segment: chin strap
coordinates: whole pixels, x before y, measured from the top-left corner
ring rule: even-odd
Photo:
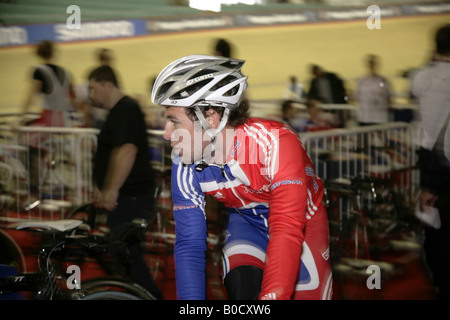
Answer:
[[[225,107],[224,112],[221,121],[219,125],[215,131],[210,127],[201,111],[198,106],[195,106],[194,110],[196,114],[196,115],[205,131],[211,139],[211,154],[215,151],[215,147],[216,137],[224,128],[226,125],[230,111],[230,109]]]

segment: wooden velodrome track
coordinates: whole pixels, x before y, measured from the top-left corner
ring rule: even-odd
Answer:
[[[169,63],[182,56],[192,54],[211,54],[214,40],[220,37],[230,40],[235,48],[234,57],[247,60],[243,71],[249,78],[249,99],[277,99],[282,98],[289,75],[295,75],[307,87],[310,79],[309,64],[314,63],[322,65],[325,69],[336,72],[349,81],[347,85],[351,90],[355,84],[352,80],[365,74],[364,56],[370,53],[379,55],[382,60],[381,73],[389,77],[398,77],[391,80],[395,91],[407,90],[407,83],[397,76],[404,70],[423,66],[433,49],[433,32],[439,26],[450,21],[450,15],[442,15],[381,19],[381,30],[368,30],[365,20],[346,22],[231,29],[148,36],[128,39],[110,40],[60,44],[58,56],[55,62],[69,69],[76,85],[84,82],[88,71],[96,64],[94,53],[96,49],[103,47],[113,49],[116,58],[115,65],[120,74],[124,89],[129,95],[142,94],[149,100],[148,88],[150,79]],[[39,63],[31,46],[15,48],[5,48],[0,50],[0,113],[17,112],[24,99],[32,67]],[[41,103],[36,99],[35,108],[39,109]]]

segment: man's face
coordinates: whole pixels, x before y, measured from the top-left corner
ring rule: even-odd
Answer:
[[[199,160],[203,159],[203,153],[204,149],[210,142],[203,140],[203,130],[199,122],[194,122],[187,116],[185,108],[179,107],[166,107],[165,114],[167,121],[165,126],[164,139],[171,141],[172,151],[172,155],[180,156],[182,163],[189,164]]]
[[[313,75],[317,77],[320,77],[322,74],[322,70],[318,67],[314,67],[312,71]]]
[[[105,82],[99,82],[93,79],[89,79],[89,94],[88,96],[89,98],[95,106],[100,107],[104,107],[106,102],[108,98],[108,94],[107,85]]]

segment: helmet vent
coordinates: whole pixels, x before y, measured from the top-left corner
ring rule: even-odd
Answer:
[[[205,86],[211,81],[214,79],[212,78],[208,78],[197,82],[193,82],[193,84],[176,93],[171,98],[175,100],[179,99],[183,99],[190,96],[194,94],[199,90],[200,90]]]
[[[173,80],[172,82],[168,82],[160,86],[160,87],[157,93],[156,98],[156,99],[160,99],[175,82]]]
[[[244,61],[229,60],[221,64],[221,66],[231,69],[240,70],[244,63]]]
[[[237,77],[232,75],[229,75],[220,81],[209,90],[212,91],[212,92],[232,82],[237,79]],[[239,90],[239,85],[237,85],[235,86],[223,94],[223,96],[234,96]]]

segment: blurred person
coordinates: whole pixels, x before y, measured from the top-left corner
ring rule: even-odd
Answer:
[[[330,129],[339,127],[340,123],[339,119],[337,115],[326,111],[319,107],[318,105],[320,101],[310,99],[306,104],[308,113],[310,117],[306,126],[306,131],[313,131]]]
[[[160,107],[149,103],[149,97],[146,95],[136,95],[135,97],[144,112],[146,118],[147,128],[155,130],[164,130],[165,120],[163,112]],[[156,74],[155,76],[150,77],[147,83],[147,91],[146,89],[147,94],[152,91],[153,86],[156,79]]]
[[[217,56],[228,57],[226,58],[231,58],[233,52],[231,43],[228,40],[224,39],[218,39],[215,43],[214,49],[213,50],[213,54]]]
[[[112,67],[114,59],[114,55],[112,50],[107,48],[100,48],[97,53],[98,61],[99,61],[101,66],[110,66]]]
[[[387,79],[378,73],[379,65],[379,57],[375,55],[369,55],[366,60],[368,71],[368,75],[360,80],[357,87],[356,99],[359,106],[359,121],[360,125],[380,124],[389,122],[389,113],[391,106],[391,96],[390,87]]]
[[[108,210],[107,223],[113,237],[123,224],[131,222],[136,218],[141,218],[149,221],[153,215],[155,179],[155,175],[150,163],[149,148],[147,137],[147,131],[144,116],[138,104],[128,96],[123,93],[119,87],[116,75],[110,66],[102,66],[93,70],[89,76],[89,97],[94,105],[108,110],[108,116],[98,136],[98,144],[94,159],[93,177],[95,186],[93,203],[95,207]],[[159,298],[162,296],[152,278],[149,269],[142,256],[140,242],[136,242],[130,249],[129,276]]]
[[[347,103],[348,99],[344,85],[344,81],[334,73],[328,72],[321,67],[317,65],[311,65],[311,71],[314,76],[310,84],[310,88],[308,94],[308,99],[312,99],[317,100],[325,104],[343,104]]]
[[[290,100],[296,100],[301,101],[303,98],[304,93],[304,89],[301,83],[298,81],[296,76],[290,76],[289,80],[289,84],[287,86],[285,91],[284,98]]]
[[[282,121],[297,133],[303,131],[306,124],[307,120],[299,116],[300,114],[300,109],[295,106],[293,101],[289,100],[284,100],[281,106],[282,120]]]
[[[73,125],[72,116],[74,111],[73,98],[74,96],[70,76],[68,71],[54,62],[56,51],[54,43],[45,39],[36,46],[36,54],[43,61],[33,71],[31,84],[27,93],[22,109],[22,114],[18,121],[12,124],[14,128],[24,125],[47,127],[69,127]],[[40,174],[44,168],[52,164],[51,154],[45,144],[49,138],[48,134],[38,133],[31,133],[27,135],[26,142],[29,148],[29,172],[30,178],[29,183],[32,190],[42,185]],[[37,94],[42,96],[43,100],[43,109],[38,119],[30,120],[28,113]]]
[[[323,68],[317,65],[311,65],[311,71],[314,76],[310,84],[310,88],[308,94],[308,99],[320,101],[323,104],[346,104],[348,100],[343,80],[339,76],[334,73],[323,70]],[[332,110],[331,112],[335,113],[339,116],[339,120],[342,125],[344,125],[349,117],[349,110]]]
[[[332,278],[329,262],[329,236],[327,214],[322,201],[323,193],[323,182],[315,175],[313,165],[297,135],[280,122],[249,118],[249,105],[243,96],[247,87],[247,77],[240,72],[245,61],[221,57],[194,55],[178,59],[169,64],[159,75],[152,90],[152,101],[164,107],[167,121],[163,138],[171,140],[173,161],[172,174],[172,194],[176,232],[176,239],[174,252],[177,294],[178,299],[206,299],[206,279],[207,221],[205,206],[205,196],[212,196],[228,208],[228,224],[223,252],[224,282],[229,299],[330,299]]]
[[[45,39],[37,45],[36,52],[37,56],[42,59],[42,64],[38,65],[33,72],[31,85],[22,108],[22,116],[17,125],[23,125],[28,121],[26,114],[31,106],[36,94],[40,94],[43,98],[44,105],[42,113],[39,119],[33,121],[29,124],[34,125],[56,127],[64,127],[72,125],[71,118],[71,114],[74,110],[73,105],[73,92],[69,72],[64,68],[54,63],[56,49],[54,43]]]
[[[419,207],[421,211],[430,214],[430,206],[438,209],[441,224],[438,229],[425,225],[425,237],[423,245],[425,257],[432,274],[433,281],[438,290],[438,299],[450,299],[450,274],[448,270],[450,263],[450,147],[449,143],[450,133],[449,123],[450,119],[450,25],[448,24],[439,28],[434,36],[436,51],[433,63],[416,74],[413,83],[412,91],[419,103],[422,129],[422,139],[419,154],[420,182],[421,192],[419,198]]]
[[[87,127],[91,127],[101,129],[106,119],[108,112],[108,110],[98,107],[92,104],[88,97],[88,83],[84,83],[80,85],[75,87],[75,94],[77,102],[79,105],[79,109],[83,110],[84,116],[84,125]],[[99,66],[108,66],[112,67],[115,59],[114,54],[112,50],[107,48],[100,48],[95,51],[95,59]]]

